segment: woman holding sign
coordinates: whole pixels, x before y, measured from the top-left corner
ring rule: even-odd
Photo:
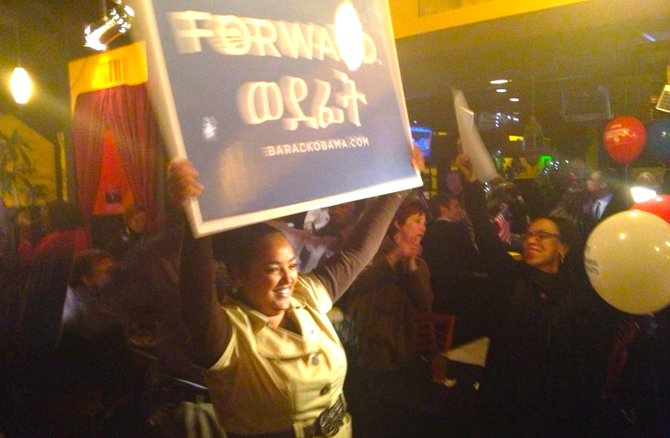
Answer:
[[[230,436],[301,437],[351,437],[351,424],[342,392],[347,365],[344,350],[326,314],[375,254],[405,193],[395,193],[380,197],[361,220],[342,250],[306,276],[298,273],[296,257],[287,239],[275,229],[265,224],[258,224],[230,232],[229,250],[235,251],[228,267],[235,286],[220,305],[217,300],[214,279],[212,246],[209,238],[194,239],[187,231],[182,244],[180,282],[183,317],[190,331],[193,361],[206,370],[204,374],[218,418]],[[197,196],[203,191],[197,180],[197,172],[187,160],[177,159],[171,163],[169,175],[171,194],[182,205],[190,196]]]
[[[589,286],[582,264],[575,261],[581,253],[576,226],[567,219],[552,217],[538,217],[531,222],[522,238],[523,262],[517,262],[507,253],[507,249],[498,238],[486,209],[483,187],[479,184],[468,159],[462,153],[457,159],[457,164],[467,182],[465,189],[466,210],[474,228],[477,245],[485,268],[494,284],[499,304],[491,314],[494,322],[484,375],[479,392],[479,409],[476,416],[478,436],[497,436],[503,429],[508,436],[583,436],[591,433],[604,382],[605,370],[612,343],[612,313]]]

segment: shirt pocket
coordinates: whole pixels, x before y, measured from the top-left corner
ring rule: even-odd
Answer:
[[[329,407],[337,401],[337,397],[342,393],[343,378],[336,374],[335,380],[332,373],[328,373],[324,371],[323,376],[310,381],[294,381],[289,389],[295,413],[295,420],[301,420],[316,419],[321,412]]]

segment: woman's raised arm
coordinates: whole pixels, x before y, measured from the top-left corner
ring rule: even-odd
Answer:
[[[212,246],[209,238],[195,239],[188,227],[183,234],[182,245],[180,253],[179,283],[182,317],[190,335],[191,358],[199,366],[209,368],[221,357],[231,337],[232,330],[229,322],[218,302],[216,291]],[[200,195],[202,187],[197,181],[198,173],[188,161],[183,159],[176,159],[171,162],[168,174],[168,188],[173,201],[183,207],[190,197]]]
[[[334,302],[346,291],[359,274],[370,262],[376,253],[397,210],[403,200],[411,191],[407,190],[378,197],[355,227],[341,251],[331,257],[309,274],[318,278],[325,286],[329,292]],[[419,148],[414,144],[411,158],[413,167],[419,171],[425,169],[425,162]]]
[[[376,253],[398,208],[409,191],[404,191],[381,196],[375,201],[355,227],[341,251],[332,256],[308,275],[316,276],[325,286],[329,292],[334,302],[346,291],[359,274],[370,262]]]
[[[475,234],[475,238],[484,268],[490,276],[500,281],[513,281],[520,265],[509,255],[507,248],[498,237],[487,210],[483,186],[478,182],[473,170],[472,165],[466,155],[460,153],[456,159],[456,163],[465,181],[464,188],[465,200],[464,205]]]

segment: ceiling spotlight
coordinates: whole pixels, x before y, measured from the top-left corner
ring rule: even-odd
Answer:
[[[511,102],[518,102],[521,100],[517,97],[510,97],[509,100]]]
[[[92,24],[87,26],[84,31],[85,37],[85,42],[84,46],[95,50],[102,51],[106,50],[109,43],[118,37],[126,33],[131,27],[135,12],[130,6],[124,4],[120,1],[115,1],[115,5],[107,10],[105,6],[106,15],[103,18]]]
[[[498,93],[506,93],[508,90],[505,88],[497,88],[496,91]]]
[[[494,79],[496,80],[491,80],[490,83],[492,85],[500,85],[509,83],[509,80],[507,79]]]

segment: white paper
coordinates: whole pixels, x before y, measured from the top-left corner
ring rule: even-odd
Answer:
[[[451,361],[473,365],[481,366],[485,366],[489,345],[490,341],[488,337],[482,337],[460,346],[449,350],[446,354],[447,358]]]
[[[489,152],[486,148],[474,122],[474,112],[469,107],[462,91],[456,89],[452,89],[454,101],[454,107],[457,120],[459,133],[461,140],[464,153],[468,156],[473,166],[473,170],[479,181],[483,182],[491,180],[498,175],[494,164]]]

